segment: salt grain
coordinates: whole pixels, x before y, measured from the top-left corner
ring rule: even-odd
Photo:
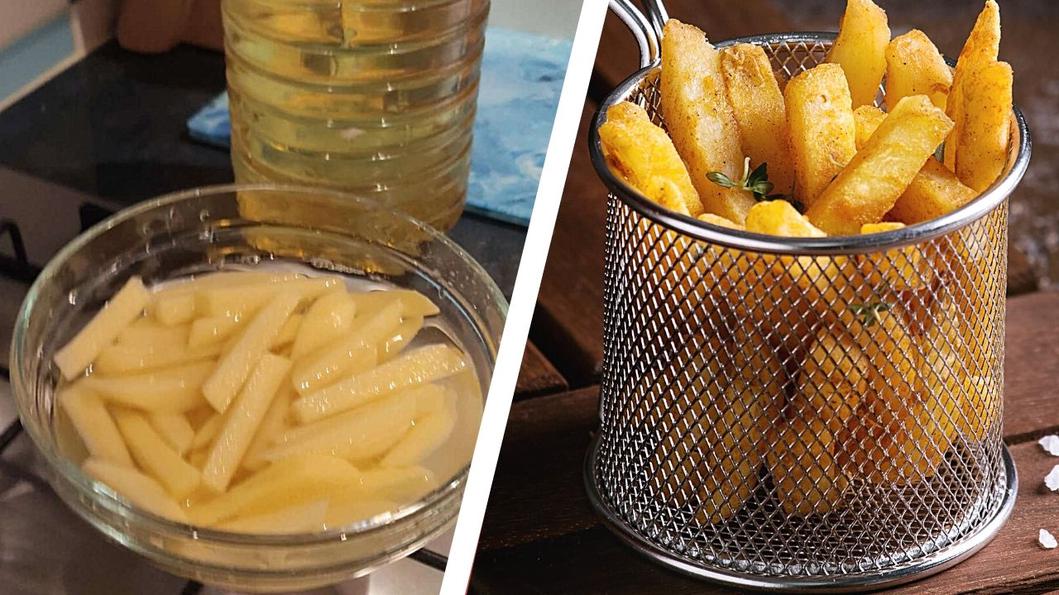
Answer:
[[[1041,447],[1052,456],[1059,456],[1059,436],[1053,434],[1042,437],[1038,442]]]
[[[1059,490],[1059,465],[1056,465],[1047,475],[1044,480],[1045,484],[1051,491],[1055,491]]]
[[[1055,549],[1059,544],[1054,536],[1048,531],[1042,528],[1039,532],[1038,540],[1041,546],[1045,549]]]

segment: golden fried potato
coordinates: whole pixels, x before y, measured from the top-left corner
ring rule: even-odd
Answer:
[[[858,408],[868,389],[869,375],[869,362],[867,357],[849,334],[840,329],[825,328],[818,331],[808,356],[802,364],[791,406],[792,415],[805,419],[819,419],[832,434],[839,432]]]
[[[745,220],[746,213],[755,203],[753,196],[746,190],[722,187],[710,181],[706,175],[717,170],[734,180],[739,180],[743,165],[739,129],[726,95],[724,81],[720,71],[720,54],[706,39],[705,34],[695,27],[670,18],[665,27],[662,45],[661,110],[674,145],[686,164],[705,211],[719,215],[740,224]]]
[[[855,109],[853,114],[856,128],[855,137],[856,148],[859,150],[866,144],[868,140],[885,118],[887,114],[877,107],[873,105],[864,105]]]
[[[956,138],[957,150],[956,172],[961,182],[978,192],[984,191],[999,178],[1006,165],[1009,130],[1011,121],[1013,73],[1010,65],[1004,62],[995,62],[979,68],[968,76],[962,90],[964,105],[961,111],[962,125]]]
[[[871,287],[889,287],[896,291],[918,289],[928,286],[933,277],[930,267],[925,261],[921,250],[916,245],[888,250],[883,257],[872,254],[861,254],[854,258],[861,278]],[[898,222],[865,223],[860,230],[861,234],[883,233],[904,228],[905,224]]]
[[[623,179],[650,199],[670,209],[683,214],[696,215],[702,213],[702,207],[685,166],[665,131],[653,124],[645,110],[639,106],[629,102],[622,102],[610,108],[607,113],[607,120],[598,130],[606,161]]]
[[[914,178],[886,217],[910,225],[940,217],[966,205],[978,196],[977,192],[961,183],[957,177],[940,162],[931,158]]]
[[[870,138],[867,143],[809,207],[806,216],[819,228],[832,235],[856,235],[864,223],[878,222],[891,209],[917,173],[952,128],[952,121],[924,95],[903,98]]]
[[[789,152],[786,113],[783,97],[769,60],[762,47],[752,44],[737,44],[721,50],[721,71],[724,77],[728,100],[732,107],[738,125],[743,152],[756,164],[767,163],[769,179],[774,185],[773,192],[788,195],[792,193],[794,182],[794,168]]]
[[[766,459],[766,463],[775,485],[775,495],[787,514],[806,516],[814,514],[825,514],[840,507],[845,493],[849,486],[849,481],[835,457],[835,439],[823,421],[815,418],[808,420],[797,417],[775,428],[776,435]]]
[[[870,0],[848,0],[846,10],[842,18],[838,35],[827,57],[828,62],[841,65],[849,84],[853,107],[874,103],[883,77],[886,70],[886,48],[891,39],[886,13]]]
[[[784,200],[760,201],[749,212],[746,219],[746,229],[758,233],[788,237],[825,237],[825,233],[816,227],[788,202]]]
[[[705,213],[698,216],[697,219],[703,222],[730,229],[741,230],[746,230],[745,226],[733,222],[721,216],[710,213]]]
[[[888,109],[892,110],[901,98],[916,95],[927,95],[935,106],[945,110],[953,75],[951,70],[939,51],[926,34],[916,28],[893,39],[886,48],[886,89],[885,102]]]
[[[789,81],[784,91],[790,140],[790,149],[795,169],[795,197],[808,207],[814,204],[818,196],[837,174],[846,166],[856,153],[855,136],[856,130],[849,89],[840,65],[822,64],[798,74]]]
[[[944,163],[952,172],[957,172],[958,154],[958,142],[964,126],[964,111],[965,107],[964,90],[968,80],[972,74],[982,67],[996,62],[998,58],[1001,29],[999,7],[995,0],[987,0],[979,16],[959,55],[946,107],[947,114],[954,123],[954,129],[949,136],[944,148]]]
[[[896,419],[900,419],[912,401],[913,393],[918,382],[918,344],[915,337],[909,332],[909,323],[899,305],[884,299],[860,304],[847,325],[848,330],[869,361],[869,391],[865,401],[875,419],[885,425]],[[880,303],[884,304],[884,309],[877,308],[874,313],[867,311]]]

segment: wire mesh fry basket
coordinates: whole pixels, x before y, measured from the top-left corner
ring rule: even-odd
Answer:
[[[643,105],[656,123],[665,126],[658,108],[659,41],[666,14],[659,1],[648,1],[645,16],[628,0],[613,0],[611,6],[635,34],[641,48],[642,68],[614,90],[602,105],[589,135],[594,166],[609,189],[604,286],[604,352],[599,431],[585,461],[585,481],[591,502],[613,530],[631,546],[670,568],[744,588],[832,590],[875,588],[914,580],[951,566],[983,547],[1011,514],[1017,485],[1014,466],[1002,440],[1004,324],[1008,198],[1029,165],[1030,139],[1022,114],[1013,111],[1007,168],[1001,178],[975,201],[941,218],[889,232],[851,237],[779,238],[710,226],[658,207],[610,172],[597,133],[609,107],[625,99]],[[834,36],[829,33],[759,35],[716,44],[747,42],[763,45],[781,81],[823,61]]]

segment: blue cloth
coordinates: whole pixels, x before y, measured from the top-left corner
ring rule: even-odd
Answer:
[[[500,220],[526,225],[529,221],[572,44],[570,40],[553,38],[491,26],[487,32],[474,133],[467,201],[468,209]],[[191,137],[202,142],[223,147],[229,147],[230,129],[227,94],[221,94],[189,119],[187,125]]]

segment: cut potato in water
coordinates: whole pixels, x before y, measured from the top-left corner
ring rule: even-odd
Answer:
[[[291,279],[282,283],[268,283],[235,287],[217,287],[204,290],[197,295],[197,309],[199,314],[205,316],[223,316],[234,317],[240,315],[251,315],[267,305],[276,301],[282,293],[292,292],[298,295],[298,301],[312,299],[332,289],[342,286],[342,280],[337,277],[316,277],[308,278],[302,277]]]
[[[319,391],[310,394],[295,402],[293,406],[295,413],[302,422],[308,422],[351,409],[363,403],[393,392],[442,379],[452,375],[467,367],[466,361],[459,350],[451,346],[438,344],[421,347],[402,353],[398,358]]]
[[[139,318],[119,333],[116,340],[117,345],[129,347],[143,347],[157,350],[161,348],[182,347],[187,345],[190,330],[188,326],[183,325],[175,326],[168,326],[162,325],[148,318]]]
[[[199,348],[212,345],[221,345],[249,322],[250,316],[241,315],[232,317],[224,316],[211,316],[197,319],[191,323],[187,344],[191,348]]]
[[[273,341],[270,347],[273,350],[279,350],[285,347],[292,345],[296,338],[300,329],[303,319],[303,315],[296,313],[291,315],[281,329],[277,336]]]
[[[56,397],[58,403],[66,412],[87,450],[93,458],[131,467],[133,462],[112,418],[101,399],[94,393],[75,384],[64,388]]]
[[[144,286],[139,277],[131,277],[122,288],[67,344],[56,353],[54,360],[66,380],[70,380],[82,374],[105,347],[113,342],[123,330],[142,314],[150,299],[150,293]]]
[[[186,412],[205,402],[201,393],[201,387],[214,368],[213,362],[201,362],[143,374],[107,377],[93,375],[83,381],[85,387],[94,391],[106,401],[145,411],[170,412]]]
[[[308,503],[295,505],[267,513],[251,516],[240,516],[216,526],[218,529],[234,532],[258,534],[281,534],[304,533],[318,531],[323,528],[330,508],[327,500],[319,500]]]
[[[148,414],[148,421],[168,445],[172,447],[177,453],[182,455],[188,451],[195,437],[195,431],[184,414],[178,413],[155,412]]]
[[[438,412],[430,414],[415,421],[414,426],[380,461],[380,467],[404,467],[420,463],[449,439],[456,424],[456,415],[454,409],[454,404],[449,404]]]
[[[336,418],[319,421],[299,430],[297,439],[279,444],[264,453],[264,459],[279,460],[310,453],[323,453],[356,461],[367,460],[381,455],[394,446],[413,426],[416,415],[417,397],[410,390],[357,408]]]
[[[170,497],[159,483],[150,477],[132,468],[96,459],[88,459],[81,465],[86,473],[98,481],[106,485],[121,496],[136,505],[156,515],[179,522],[187,522],[187,517],[183,509]]]
[[[352,294],[359,313],[367,314],[376,312],[388,306],[394,301],[400,302],[403,315],[408,316],[430,317],[439,314],[440,310],[434,302],[418,291],[405,289],[386,289]]]
[[[439,484],[437,475],[425,467],[421,466],[410,466],[410,467],[369,470],[362,472],[359,484],[360,489],[365,493],[378,495],[388,499],[408,501],[419,498],[437,488]]]
[[[188,509],[188,515],[195,524],[212,525],[239,515],[254,515],[267,513],[300,503],[317,499],[320,494],[359,482],[360,474],[357,468],[344,459],[327,455],[306,455],[292,458],[277,462],[236,485],[226,492],[206,502],[194,505]]]
[[[291,365],[289,359],[266,353],[257,364],[226,418],[224,426],[213,445],[209,456],[202,472],[202,482],[208,488],[221,493],[227,488],[246,451]]]
[[[185,497],[197,488],[200,483],[201,475],[198,470],[182,459],[182,457],[159,436],[142,413],[128,409],[119,408],[114,411],[114,420],[134,459],[139,466],[162,484],[173,497],[179,499]]]
[[[394,501],[376,498],[366,498],[361,494],[355,494],[348,497],[342,498],[334,497],[330,499],[324,519],[324,524],[329,528],[335,528],[347,526],[373,517],[382,514],[397,510],[398,504]]]
[[[377,361],[376,344],[393,335],[400,326],[403,307],[399,301],[388,305],[373,315],[359,318],[355,320],[348,335],[320,348],[315,352],[297,361],[292,376],[292,381],[299,394],[303,395],[327,386],[341,379],[368,369],[376,365]]]
[[[226,415],[214,412],[199,428],[196,432],[191,445],[191,450],[197,450],[202,449],[212,444],[224,425]]]
[[[162,324],[170,326],[186,324],[194,319],[196,312],[195,296],[190,294],[157,295],[150,307],[153,317]]]
[[[293,387],[288,383],[282,383],[278,390],[258,428],[243,459],[242,466],[250,470],[255,471],[265,466],[267,462],[262,455],[281,435],[286,425],[286,417],[295,394]]]
[[[104,348],[93,363],[93,371],[102,375],[119,375],[160,369],[188,363],[216,358],[221,353],[220,344],[197,348],[189,348],[184,344],[171,346],[162,344],[158,346],[132,345],[117,343]]]
[[[423,326],[424,319],[420,316],[406,316],[394,334],[394,335],[382,342],[378,349],[379,362],[385,362],[390,360],[395,357],[412,342]]]
[[[351,328],[357,308],[352,296],[342,288],[325,294],[315,301],[309,308],[295,338],[291,354],[292,358],[298,359],[339,338]]]
[[[220,413],[226,410],[254,367],[278,335],[287,319],[293,312],[301,297],[297,292],[284,290],[276,296],[274,300],[262,309],[249,324],[238,340],[220,361],[211,376],[202,386],[202,392],[211,405]]]

